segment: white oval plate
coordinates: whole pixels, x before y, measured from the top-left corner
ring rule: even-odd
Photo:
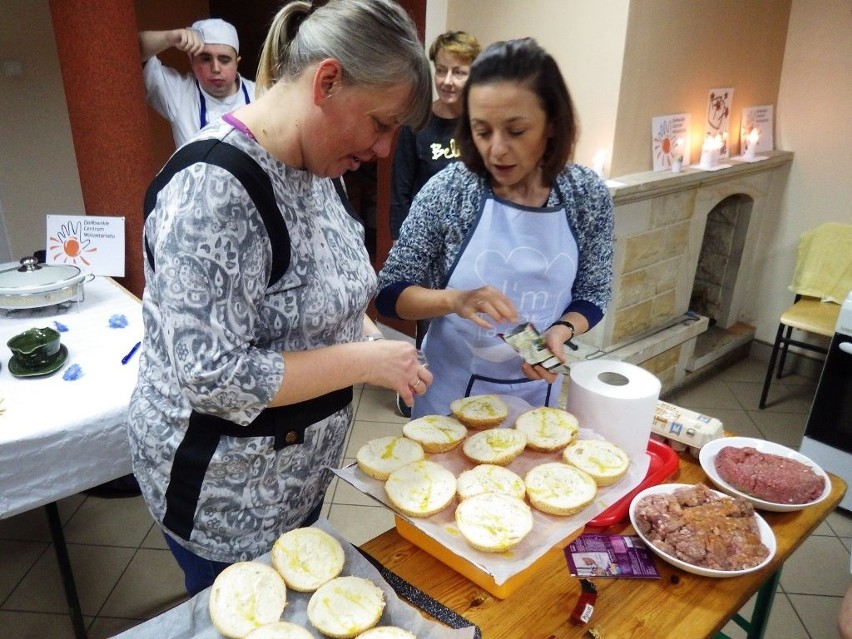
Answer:
[[[775,555],[777,546],[775,536],[768,523],[761,517],[755,513],[762,543],[768,548],[769,554],[761,563],[751,568],[727,571],[712,569],[691,564],[686,562],[663,551],[652,544],[639,529],[635,517],[635,508],[641,498],[655,494],[672,494],[675,489],[692,487],[690,484],[661,484],[646,489],[637,494],[631,502],[629,509],[630,520],[636,533],[650,550],[669,563],[687,572],[702,576],[720,578],[740,576],[761,570],[772,560]],[[718,495],[726,497],[728,496],[718,491],[711,491]]]
[[[796,451],[779,444],[765,440],[747,437],[724,437],[712,441],[702,447],[699,456],[700,465],[712,482],[722,491],[732,496],[741,497],[752,503],[756,508],[767,511],[782,512],[788,512],[802,509],[820,502],[828,497],[832,488],[830,480],[823,469],[807,457]],[[788,504],[765,501],[738,490],[726,482],[718,473],[715,467],[715,458],[720,449],[730,446],[739,448],[752,447],[761,452],[768,454],[772,454],[797,461],[811,467],[816,474],[824,478],[825,486],[821,495],[815,500],[801,504]]]

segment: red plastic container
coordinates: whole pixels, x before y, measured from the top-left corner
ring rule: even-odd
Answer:
[[[647,452],[650,457],[650,464],[645,479],[634,489],[586,524],[586,528],[604,528],[620,522],[627,518],[630,503],[635,496],[644,489],[661,483],[673,474],[678,468],[679,458],[676,452],[668,445],[652,439],[648,442]]]

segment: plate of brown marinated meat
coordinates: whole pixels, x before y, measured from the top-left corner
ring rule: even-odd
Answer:
[[[785,446],[761,439],[746,437],[730,437],[714,440],[703,446],[698,457],[703,470],[719,490],[736,497],[742,497],[749,501],[758,509],[779,512],[795,511],[817,503],[827,498],[831,491],[831,483],[825,471],[807,457]]]
[[[760,570],[772,560],[776,551],[775,536],[767,522],[755,512],[752,504],[741,497],[732,497],[701,484],[662,484],[645,489],[635,496],[629,508],[630,520],[637,533],[652,551],[667,562],[688,572],[707,577],[733,577]]]

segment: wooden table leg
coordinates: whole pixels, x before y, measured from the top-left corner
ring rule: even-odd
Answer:
[[[80,639],[87,639],[87,634],[69,558],[61,522],[56,502],[52,502],[44,506],[47,515],[51,536],[56,554],[68,606],[74,630],[75,638]]]

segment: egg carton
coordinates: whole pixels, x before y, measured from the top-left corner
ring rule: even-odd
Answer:
[[[723,425],[719,419],[705,415],[662,401],[658,401],[651,427],[652,435],[656,435],[656,439],[665,442],[677,451],[689,450],[696,457],[701,448],[709,442],[724,436]]]

